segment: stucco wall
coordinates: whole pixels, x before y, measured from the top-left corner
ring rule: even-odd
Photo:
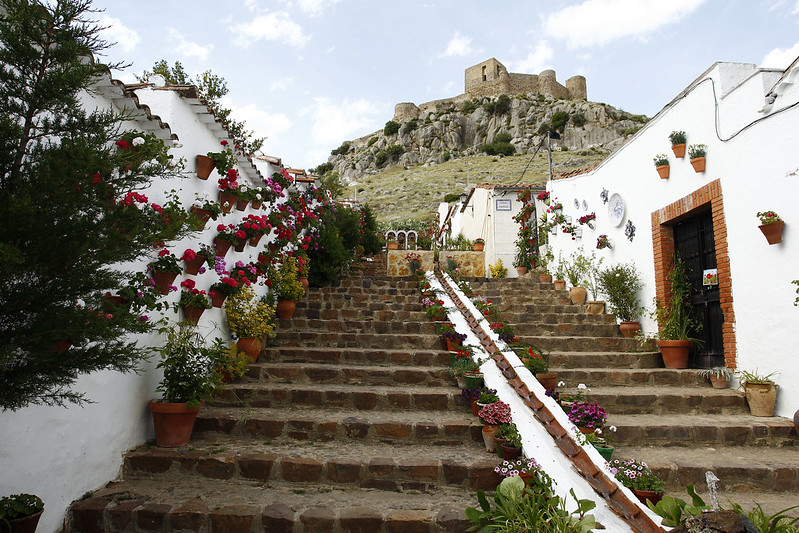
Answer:
[[[442,269],[446,269],[446,258],[450,255],[459,265],[462,275],[472,277],[484,277],[486,272],[484,266],[484,253],[471,251],[457,251],[441,250],[439,257]],[[427,271],[431,271],[434,266],[434,252],[423,250],[410,251],[404,250],[394,250],[387,253],[387,275],[392,276],[406,276],[410,275],[410,270],[405,256],[409,253],[415,253],[420,255],[421,259],[422,268]]]
[[[717,179],[720,183],[724,215],[727,237],[732,303],[734,312],[735,358],[737,368],[767,373],[777,371],[776,382],[781,385],[776,414],[790,417],[799,407],[799,390],[790,385],[799,382],[799,369],[792,363],[799,309],[793,305],[796,292],[791,280],[798,278],[799,246],[795,202],[799,195],[799,154],[794,147],[799,108],[788,108],[799,99],[795,85],[785,86],[768,114],[763,115],[765,81],[759,76],[749,76],[751,69],[721,65],[709,70],[709,78],[697,82],[686,94],[665,108],[629,142],[590,174],[550,182],[550,192],[564,204],[564,214],[577,218],[586,213],[597,212],[596,230],[583,226],[583,238],[574,241],[562,232],[550,239],[556,254],[567,256],[581,246],[605,259],[604,266],[633,260],[643,275],[642,301],[652,307],[655,290],[651,213],[688,196]],[[707,144],[707,167],[705,173],[695,173],[687,157],[678,160],[671,152],[668,134],[675,130],[686,130],[689,144]],[[768,245],[758,228],[757,211],[775,210],[785,221],[784,241],[778,245]],[[627,209],[622,224],[614,228],[609,222],[607,207],[599,197],[603,189],[622,195]],[[651,159],[660,152],[670,156],[670,178],[659,179]],[[614,249],[595,250],[596,238],[606,233],[614,243]],[[716,116],[722,77],[725,87],[741,93],[728,93],[724,99],[736,105],[721,105]],[[632,220],[637,230],[632,243],[622,233],[627,220]],[[646,332],[656,332],[656,323],[645,316],[641,323]],[[588,210],[574,207],[574,199],[587,202]]]
[[[45,501],[45,510],[37,531],[44,533],[57,531],[62,523],[67,506],[87,491],[95,489],[118,475],[124,451],[154,437],[147,401],[158,396],[155,389],[161,377],[160,370],[156,370],[157,356],[153,356],[150,361],[142,365],[140,374],[123,374],[107,371],[80,377],[76,388],[94,402],[83,407],[56,407],[34,406],[14,412],[0,412],[0,474],[0,495],[25,492],[38,494]],[[187,159],[185,179],[156,180],[146,194],[151,202],[164,202],[168,190],[177,189],[181,200],[188,209],[197,194],[205,192],[216,199],[218,175],[214,172],[206,182],[195,177],[195,155],[219,150],[219,140],[202,125],[197,117],[175,93],[166,91],[140,91],[140,99],[151,107],[179,135],[182,146],[170,150],[173,155]],[[232,213],[209,223],[201,234],[179,244],[169,243],[169,248],[179,257],[188,246],[196,249],[197,242],[211,244],[217,223],[238,223],[246,213],[234,209]],[[205,311],[199,325],[203,333],[229,338],[222,311],[213,308]],[[227,262],[239,260],[250,262],[258,253],[248,246],[243,253],[228,252]],[[207,289],[217,276],[209,272],[193,277],[200,289]],[[160,336],[156,334],[138,337],[139,345],[160,345]],[[109,101],[85,96],[86,106],[109,107]],[[147,259],[123,266],[134,271],[145,269]],[[248,181],[256,176],[251,169],[239,168],[243,176],[239,181]],[[179,299],[179,291],[165,297],[167,302],[174,303]],[[166,314],[171,320],[180,318],[173,310]],[[142,129],[142,125],[126,124],[130,128]],[[176,287],[185,276],[175,280]],[[262,294],[266,287],[257,287]]]

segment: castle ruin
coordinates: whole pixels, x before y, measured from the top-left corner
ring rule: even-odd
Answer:
[[[587,100],[586,78],[579,75],[567,79],[564,86],[557,82],[555,70],[545,70],[538,75],[530,74],[509,73],[506,67],[493,57],[465,70],[464,94],[457,97],[425,103],[418,106],[409,102],[400,103],[395,106],[394,121],[401,121],[417,118],[421,111],[433,111],[436,105],[445,102],[457,102],[479,97],[493,97],[502,95],[540,94],[560,99]]]

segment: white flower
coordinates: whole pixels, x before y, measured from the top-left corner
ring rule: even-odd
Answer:
[[[587,386],[583,383],[581,383],[576,387],[580,390],[586,390],[587,388]]]
[[[262,200],[262,196],[259,192],[257,195],[256,193],[256,200],[260,201]]]
[[[558,387],[562,387],[565,386],[565,382],[563,381],[559,381],[558,383]]]
[[[613,432],[616,432],[617,430],[616,426],[609,426],[609,428],[608,429]]]
[[[596,428],[595,430],[595,434],[600,435],[602,434],[602,432],[601,428]]]
[[[183,147],[183,143],[180,142],[176,140],[173,140],[173,147],[178,149]]]
[[[144,144],[145,142],[144,138],[140,137],[137,137],[133,138],[131,142],[132,142],[133,146],[138,146]]]

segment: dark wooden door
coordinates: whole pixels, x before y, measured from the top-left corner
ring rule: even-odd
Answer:
[[[692,336],[703,341],[695,344],[692,349],[692,366],[705,368],[724,364],[722,326],[724,319],[720,304],[720,294],[718,285],[703,285],[703,275],[706,270],[717,268],[712,216],[711,210],[707,210],[678,223],[674,227],[675,249],[685,262],[692,287],[691,299],[693,306],[693,317],[703,325],[698,331],[693,332]]]

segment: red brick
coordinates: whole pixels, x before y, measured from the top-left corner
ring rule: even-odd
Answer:
[[[378,512],[369,508],[363,507],[355,507],[341,510],[339,514],[339,520],[342,526],[350,533],[373,533],[379,530],[383,520],[382,515]]]
[[[298,457],[284,457],[281,461],[281,465],[283,480],[294,482],[310,482],[317,481],[321,479],[324,467],[321,463],[313,459]]]
[[[396,461],[392,458],[374,458],[369,461],[368,469],[369,473],[382,477],[392,477],[395,475],[396,467]]]
[[[111,531],[122,531],[127,529],[133,520],[134,516],[134,510],[140,506],[145,501],[140,499],[132,500],[123,501],[113,506],[108,506],[107,511],[108,517],[108,521]]]
[[[405,423],[379,423],[374,425],[375,432],[380,436],[384,437],[407,438],[411,433],[412,428],[411,424]]]
[[[181,530],[200,531],[204,525],[208,511],[208,507],[201,498],[197,497],[189,500],[177,507],[172,509],[169,513],[171,529],[177,531]]]
[[[408,510],[403,509],[390,511],[386,517],[386,531],[389,533],[428,533],[430,529],[430,525],[434,517],[430,511],[420,510]]]
[[[327,479],[332,482],[341,483],[351,483],[355,482],[360,478],[362,465],[359,461],[339,459],[341,460],[330,460],[327,464]]]
[[[215,458],[209,457],[198,459],[196,468],[198,473],[206,477],[217,479],[231,479],[235,473],[235,464],[232,459],[230,460],[222,460]]]
[[[260,513],[260,511],[257,507],[244,505],[231,505],[212,511],[209,517],[212,531],[223,531],[226,533],[250,533],[251,531],[253,522]]]
[[[300,517],[304,525],[304,533],[326,533],[333,531],[336,518],[336,514],[334,510],[327,507],[320,506],[306,510]]]
[[[292,533],[294,522],[294,511],[288,505],[282,504],[275,504],[264,507],[262,514],[262,524],[264,533]]]
[[[265,480],[270,478],[272,469],[277,456],[274,454],[264,454],[262,453],[243,456],[238,459],[239,470],[241,475],[247,478]]]
[[[438,460],[415,459],[417,460],[409,460],[398,465],[399,472],[409,475],[412,479],[438,480]]]
[[[103,513],[105,509],[109,504],[109,500],[102,498],[94,497],[78,502],[73,505],[71,510],[74,529],[83,533],[100,533],[104,531],[104,526]]]

